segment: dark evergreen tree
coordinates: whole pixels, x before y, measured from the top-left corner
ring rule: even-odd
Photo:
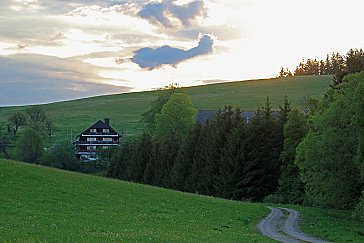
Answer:
[[[221,152],[221,164],[219,170],[219,175],[216,186],[217,190],[217,196],[226,198],[231,199],[240,200],[243,196],[244,187],[242,189],[240,184],[241,178],[245,176],[246,162],[246,136],[247,138],[246,129],[246,125],[245,121],[241,118],[239,110],[236,110],[232,118],[234,124],[230,130],[227,136],[226,142]]]
[[[160,153],[160,144],[158,141],[154,141],[150,156],[148,162],[147,162],[143,177],[143,180],[145,184],[154,185],[158,186],[162,185],[162,176],[159,170],[157,170],[161,167],[159,163]]]
[[[143,133],[142,137],[138,140],[135,143],[135,148],[131,156],[130,155],[130,160],[129,165],[127,169],[128,178],[130,178],[130,180],[134,182],[143,183],[144,181],[143,176],[144,178],[144,172],[147,164],[151,156],[151,154],[153,143],[151,136],[147,133]]]
[[[135,143],[133,142],[130,142],[122,144],[121,148],[114,153],[112,157],[109,165],[107,171],[107,176],[110,177],[123,180],[129,180],[128,169],[128,168],[130,164],[131,157],[133,154],[135,150]]]
[[[281,150],[281,144],[279,143],[279,139],[276,135],[278,127],[278,120],[272,115],[272,106],[267,96],[266,105],[262,107],[262,111],[258,110],[255,116],[249,126],[249,132],[247,146],[248,144],[248,167],[247,175],[240,184],[245,184],[246,189],[244,193],[244,197],[254,200],[261,200],[266,196],[274,193],[276,189],[280,172],[280,164],[279,157]]]
[[[350,49],[348,53],[346,54],[345,59],[346,72],[349,73],[356,73],[364,70],[364,53],[362,49],[358,50],[359,49],[352,50],[354,49]]]
[[[191,183],[192,171],[194,155],[195,155],[199,140],[202,127],[201,123],[196,123],[194,128],[187,138],[182,141],[182,144],[174,164],[171,171],[171,186],[175,189],[183,191],[190,191]]]

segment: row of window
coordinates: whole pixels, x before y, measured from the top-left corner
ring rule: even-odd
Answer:
[[[90,151],[96,150],[96,146],[87,146],[87,150]],[[107,149],[110,147],[108,146],[102,146],[103,149]]]
[[[90,129],[91,134],[92,133],[96,133],[97,131],[97,129]],[[109,129],[103,129],[103,133],[109,133],[110,132]]]
[[[97,141],[95,137],[87,137],[87,141]],[[113,139],[111,138],[103,138],[102,141],[113,141]]]

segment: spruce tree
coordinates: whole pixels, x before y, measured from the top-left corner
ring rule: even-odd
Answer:
[[[192,171],[194,155],[195,155],[197,148],[202,127],[201,123],[196,123],[194,129],[190,133],[187,138],[182,140],[182,143],[174,164],[171,171],[171,186],[175,189],[183,191],[190,191],[191,183]]]

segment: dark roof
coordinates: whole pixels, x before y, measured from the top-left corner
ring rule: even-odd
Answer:
[[[121,135],[116,131],[108,124],[100,120],[99,120],[91,126],[85,130],[79,135],[76,137],[78,137],[82,134],[90,134],[89,131],[91,129],[109,129],[110,132],[108,133],[115,133],[119,135],[121,138]]]
[[[92,129],[110,129],[111,127],[102,121],[100,120],[97,121],[97,122],[87,129],[87,130]]]
[[[206,120],[211,120],[215,118],[215,116],[218,111],[219,110],[198,110],[198,113],[196,117],[196,120],[202,124],[204,124],[208,121]],[[245,118],[246,121],[250,121],[256,114],[256,112],[254,111],[242,111],[241,114],[241,116]],[[275,116],[277,112],[273,112],[274,117]]]

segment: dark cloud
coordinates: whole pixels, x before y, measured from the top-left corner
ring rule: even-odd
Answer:
[[[198,44],[198,46],[188,50],[178,49],[180,48],[174,48],[167,45],[153,49],[154,48],[142,48],[136,51],[135,51],[134,55],[131,60],[136,63],[142,68],[153,69],[166,64],[174,66],[183,61],[195,57],[208,54],[213,51],[213,40],[211,36],[207,35],[203,35]]]
[[[183,26],[190,26],[193,19],[198,16],[206,16],[206,11],[203,4],[202,0],[195,0],[191,2],[184,5],[179,5],[175,4],[173,0],[165,0],[161,2],[151,2],[144,4],[142,8],[138,13],[139,16],[148,20],[153,23],[159,23],[166,27],[174,27],[173,19],[177,19],[181,22]]]
[[[131,91],[131,87],[121,86],[123,87],[97,83],[98,77],[92,70],[92,66],[73,59],[64,59],[39,55],[18,55],[10,57],[0,57],[0,106],[20,105],[46,103],[79,98],[105,94],[120,93]],[[77,66],[77,71],[73,68]]]

